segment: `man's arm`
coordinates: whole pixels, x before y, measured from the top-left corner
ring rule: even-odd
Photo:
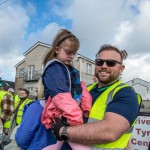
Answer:
[[[13,106],[13,98],[11,97],[7,94],[3,97],[1,104],[2,111],[2,115],[0,117],[3,123],[12,115],[14,109]]]
[[[105,143],[112,142],[116,140],[130,128],[130,124],[126,118],[122,117],[122,116],[111,112],[107,112],[105,115],[103,120],[80,125],[78,126],[68,127],[67,133],[70,141],[74,142],[88,145]],[[59,133],[61,133],[63,128],[61,128]]]

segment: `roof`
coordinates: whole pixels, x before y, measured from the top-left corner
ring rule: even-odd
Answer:
[[[149,89],[150,89],[150,82],[148,82],[139,78],[135,78],[135,79],[129,81],[126,83],[132,86],[138,84],[144,86]]]
[[[30,52],[36,47],[39,45],[41,45],[47,47],[51,47],[51,45],[50,45],[39,41],[35,44],[25,52],[23,54],[24,56],[28,54]],[[25,58],[23,59],[18,63],[13,67],[17,67],[25,61]]]
[[[13,67],[17,67],[25,61],[25,58],[23,59],[18,63]]]
[[[39,45],[41,45],[47,47],[51,47],[51,45],[38,41],[38,42],[25,52],[23,54],[24,56],[28,54],[30,52],[36,47]]]
[[[80,58],[82,58],[93,63],[95,63],[93,60],[86,57],[78,53],[77,52],[77,56],[75,57]]]

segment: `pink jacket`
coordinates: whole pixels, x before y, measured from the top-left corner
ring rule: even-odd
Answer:
[[[92,98],[90,94],[87,90],[87,88],[84,82],[81,82],[82,90],[82,95],[80,107],[77,103],[72,97],[71,93],[70,92],[64,93],[60,93],[58,94],[54,97],[52,99],[49,97],[46,103],[46,105],[43,111],[41,121],[42,119],[43,126],[44,124],[47,129],[50,128],[51,128],[51,124],[53,120],[54,122],[55,117],[59,117],[63,116],[67,118],[67,122],[72,126],[82,124],[83,122],[83,112],[87,111],[89,112],[92,106]]]

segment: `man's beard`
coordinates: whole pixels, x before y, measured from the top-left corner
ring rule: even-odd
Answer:
[[[104,71],[102,70],[97,73],[95,73],[96,76],[99,82],[105,85],[113,83],[115,80],[116,82],[116,77],[113,76],[113,74],[112,76],[110,72],[106,71],[105,72],[109,73],[109,76],[106,78],[99,77],[99,72],[100,72]]]

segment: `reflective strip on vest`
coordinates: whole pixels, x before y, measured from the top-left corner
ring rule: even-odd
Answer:
[[[113,149],[111,148],[102,148],[102,149],[94,147],[94,148],[91,149],[94,150],[126,150],[126,148],[122,148],[124,149],[120,148],[122,149],[118,148]]]
[[[115,94],[121,89],[125,87],[130,87],[129,85],[125,84],[120,81],[119,81],[112,85],[107,89],[98,97],[93,106],[90,112],[89,118],[88,122],[92,122],[102,120],[104,116],[107,105],[112,101]],[[130,138],[132,134],[134,123],[135,125],[135,120],[134,122],[128,131],[124,134],[117,140],[113,142],[109,143],[101,144],[96,144],[92,146],[92,150],[124,150],[127,145]],[[98,83],[94,83],[94,84],[88,87],[88,89],[89,91],[93,89]]]
[[[19,107],[18,111],[17,112],[16,123],[19,125],[22,121],[22,117],[24,109],[24,106],[32,102],[32,101],[33,100],[28,99],[24,100],[24,101]]]

